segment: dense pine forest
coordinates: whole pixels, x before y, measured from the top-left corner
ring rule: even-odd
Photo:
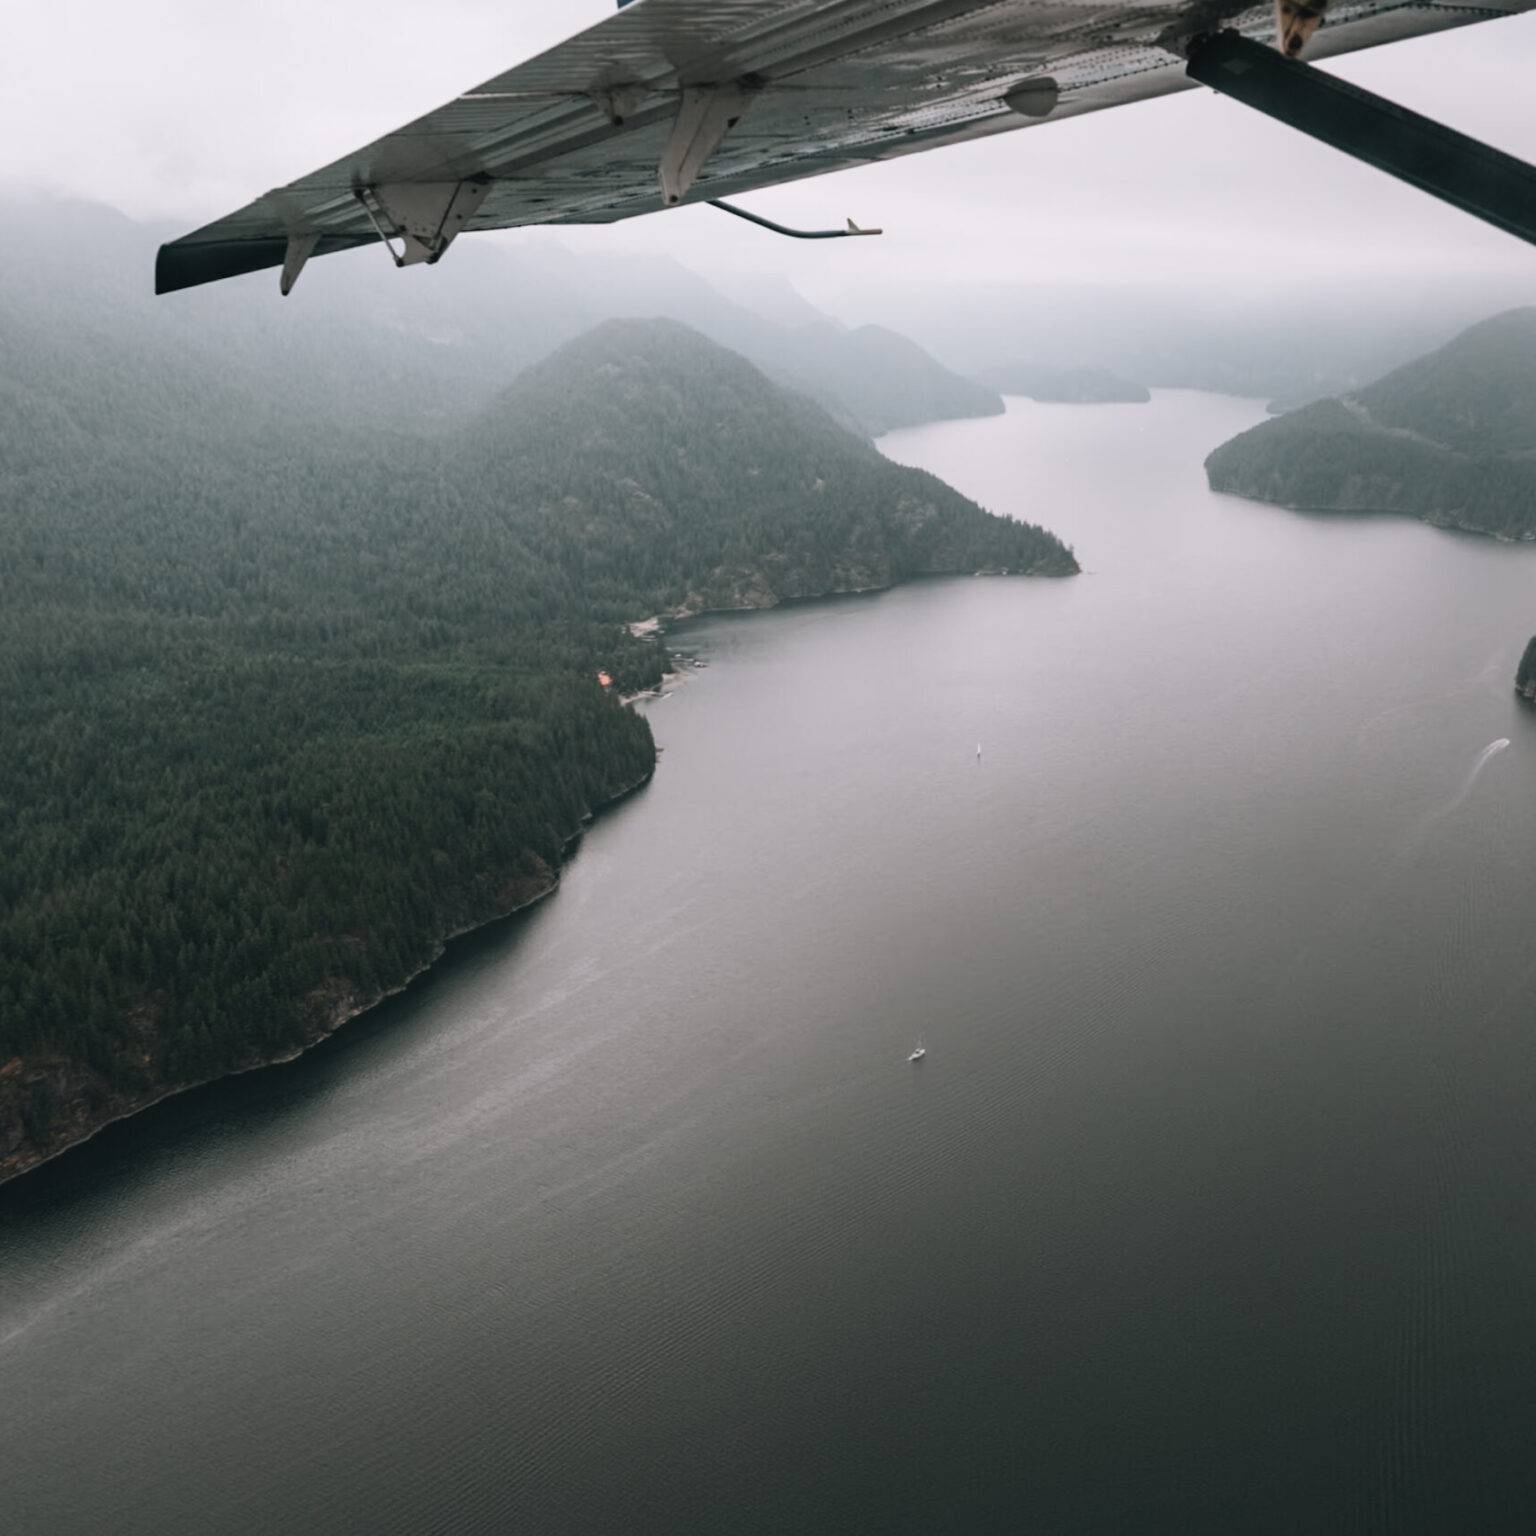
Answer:
[[[568,841],[593,809],[648,777],[655,758],[648,724],[616,696],[655,684],[666,658],[625,624],[652,613],[747,605],[981,567],[1064,575],[1076,569],[1071,553],[1041,529],[992,517],[924,473],[906,470],[735,355],[673,322],[610,322],[563,348],[469,417],[413,431],[379,408],[346,413],[311,377],[288,402],[264,399],[177,315],[157,334],[96,310],[92,324],[63,327],[13,294],[0,307],[9,345],[0,370],[0,932],[0,1177],[166,1090],[293,1052],[430,961],[445,937],[549,890]]]
[[[1205,462],[1211,488],[1305,510],[1400,512],[1442,525],[1513,539],[1536,539],[1536,309],[1512,310],[1471,327],[1442,349],[1397,370],[1351,396],[1316,401],[1245,432],[1215,450]]]

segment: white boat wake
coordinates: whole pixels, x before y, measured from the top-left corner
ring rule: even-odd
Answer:
[[[1471,794],[1488,763],[1511,745],[1510,738],[1499,738],[1485,746],[1474,760],[1455,795],[1444,807],[1426,814],[1409,835],[1403,849],[1404,855],[1410,858],[1416,856],[1432,828],[1459,809]]]
[[[1448,814],[1456,809],[1466,800],[1489,761],[1511,745],[1510,738],[1500,738],[1487,745],[1478,755],[1467,774],[1456,796],[1440,815]]]

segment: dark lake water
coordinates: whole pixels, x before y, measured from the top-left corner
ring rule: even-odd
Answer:
[[[1536,1527],[1536,720],[1513,700],[1511,673],[1536,620],[1536,553],[1386,519],[1312,519],[1208,494],[1205,451],[1260,415],[1252,403],[1170,393],[1143,407],[1013,406],[1006,418],[906,431],[883,445],[998,509],[1044,521],[1074,543],[1088,573],[1072,581],[955,580],[695,626],[686,637],[710,665],[650,711],[665,754],[654,784],[596,825],[551,902],[457,947],[440,971],[297,1064],[169,1103],[0,1193],[0,1523],[21,1533],[1487,1532]]]

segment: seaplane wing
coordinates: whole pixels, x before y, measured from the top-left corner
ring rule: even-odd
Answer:
[[[382,241],[398,265],[436,262],[460,232],[538,224],[605,223],[1048,122],[1205,83],[1530,239],[1536,239],[1536,171],[1300,62],[1377,44],[1533,8],[1535,0],[1472,5],[1423,0],[1277,0],[1277,9],[1221,0],[639,0],[551,50],[473,87],[434,111],[160,249],[156,291],[167,292],[264,268],[279,267],[285,294],[309,257]]]

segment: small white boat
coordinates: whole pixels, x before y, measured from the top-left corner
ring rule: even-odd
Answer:
[[[921,1061],[926,1055],[926,1049],[920,1040],[909,1055],[908,1059],[909,1063],[915,1063]]]

